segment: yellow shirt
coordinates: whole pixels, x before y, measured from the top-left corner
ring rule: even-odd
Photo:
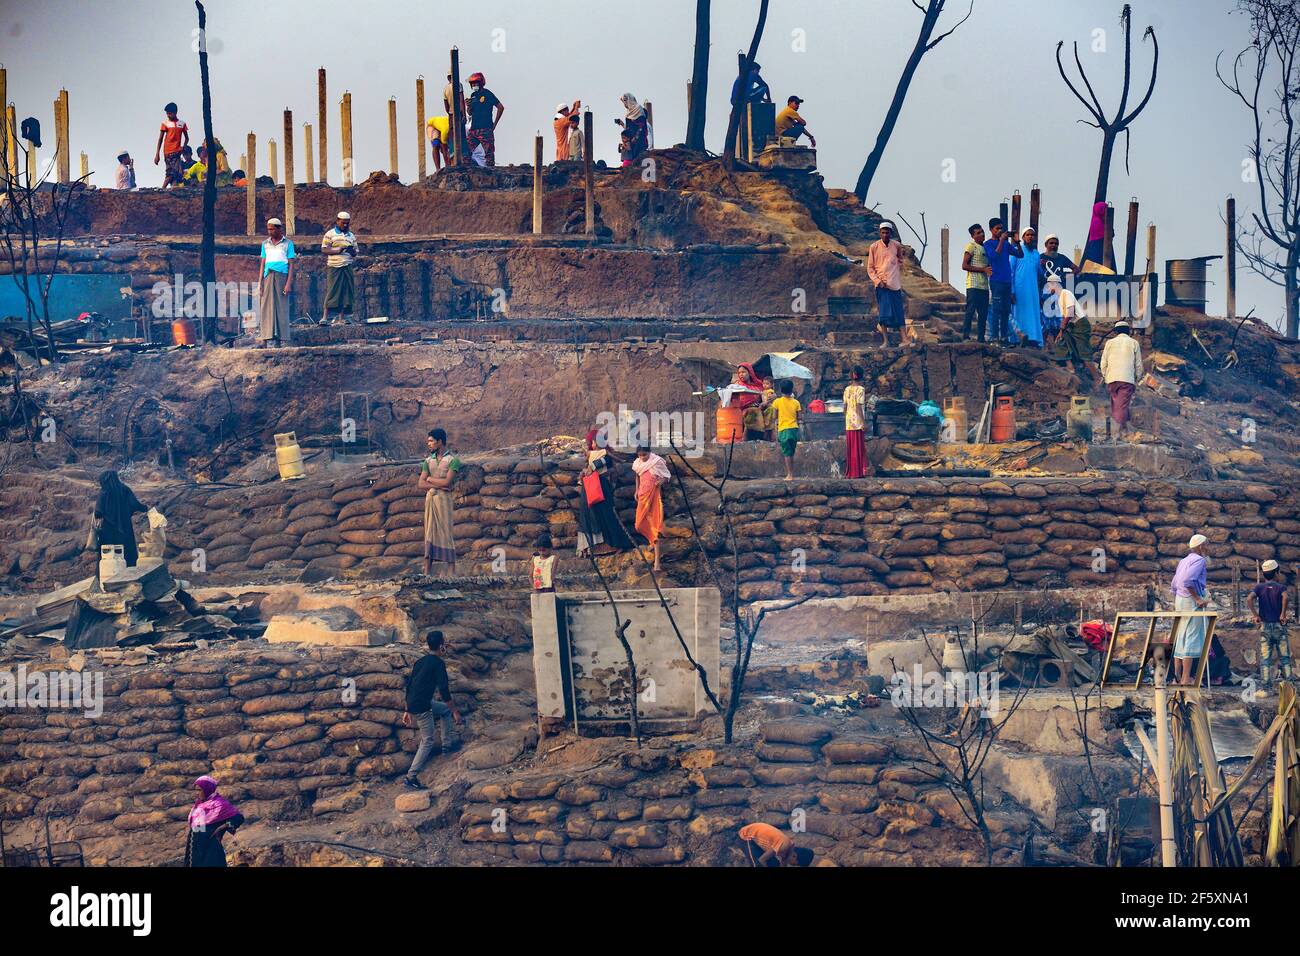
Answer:
[[[773,402],[772,407],[776,409],[778,418],[777,423],[778,431],[798,428],[798,414],[803,406],[795,399],[784,395]]]
[[[450,119],[446,116],[436,116],[426,121],[430,131],[429,135],[431,140],[433,131],[436,131],[441,142],[445,144],[449,143],[450,139]]]
[[[866,397],[865,387],[860,384],[851,384],[844,389],[843,398],[845,409],[845,424],[846,430],[865,430],[865,421],[864,408]]]
[[[796,107],[788,106],[780,111],[776,118],[775,125],[775,131],[777,136],[784,136],[789,129],[793,126],[804,122]]]

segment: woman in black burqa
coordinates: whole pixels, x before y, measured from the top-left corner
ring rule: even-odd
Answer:
[[[132,490],[121,481],[117,472],[109,470],[99,476],[100,490],[93,516],[100,522],[98,540],[100,545],[122,545],[127,566],[136,566],[138,558],[138,550],[132,520],[134,513],[144,513],[148,510],[138,499]]]

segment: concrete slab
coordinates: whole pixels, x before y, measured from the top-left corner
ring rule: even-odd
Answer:
[[[387,635],[377,630],[361,629],[337,630],[334,622],[318,615],[285,615],[273,615],[263,636],[270,643],[299,643],[332,646],[379,646],[389,642]]]

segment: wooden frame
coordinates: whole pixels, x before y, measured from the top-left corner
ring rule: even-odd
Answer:
[[[1100,688],[1105,688],[1116,642],[1120,632],[1120,622],[1125,619],[1145,619],[1149,621],[1136,678],[1132,686],[1133,691],[1139,689],[1150,655],[1157,620],[1172,619],[1170,634],[1174,639],[1170,646],[1171,657],[1180,623],[1195,617],[1209,618],[1202,650],[1196,671],[1196,678],[1193,685],[1181,685],[1199,688],[1205,679],[1210,650],[1218,615],[1218,611],[1176,611],[1117,612],[1100,679]]]

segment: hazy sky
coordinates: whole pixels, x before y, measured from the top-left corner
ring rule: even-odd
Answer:
[[[249,130],[259,135],[259,172],[267,172],[266,139],[282,137],[282,109],[294,108],[301,178],[302,122],[316,122],[316,69],[329,69],[331,179],[340,182],[339,96],[352,91],[357,180],[388,163],[387,99],[398,98],[400,173],[408,181],[415,172],[414,80],[424,74],[428,109],[439,103],[451,45],[460,46],[463,75],[479,69],[508,108],[498,132],[498,162],[530,162],[535,131],[547,133],[555,103],[579,97],[596,109],[596,156],[614,161],[618,96],[627,90],[654,103],[658,146],[684,139],[694,26],[694,0],[613,3],[590,0],[283,0],[208,0],[209,42],[216,133],[237,163]],[[1043,189],[1043,228],[1060,233],[1066,253],[1085,238],[1099,155],[1100,133],[1077,122],[1085,114],[1056,74],[1056,41],[1079,41],[1083,64],[1109,113],[1117,102],[1123,67],[1118,0],[974,0],[974,16],[924,59],[868,202],[916,223],[925,210],[932,243],[924,264],[937,275],[939,226],[950,224],[955,276],[966,224],[996,214],[998,202],[1018,188],[1026,199],[1034,182]],[[162,104],[174,98],[198,137],[202,133],[193,3],[187,0],[0,0],[0,55],[19,116],[37,115],[51,143],[53,100],[61,86],[69,90],[73,160],[84,149],[100,184],[108,182],[118,149],[134,154],[142,185],[160,185],[162,172],[151,164]],[[1155,27],[1161,50],[1159,80],[1152,101],[1133,126],[1130,176],[1119,153],[1110,178],[1121,247],[1129,197],[1142,201],[1139,258],[1143,257],[1147,222],[1157,223],[1160,272],[1165,258],[1223,253],[1223,199],[1235,192],[1240,215],[1256,208],[1257,188],[1241,180],[1251,117],[1213,75],[1216,53],[1234,54],[1245,43],[1245,25],[1232,0],[1134,0],[1135,87],[1147,78],[1152,45],[1139,39],[1147,24]],[[759,59],[777,100],[797,92],[819,145],[819,165],[828,186],[851,188],[872,145],[921,17],[909,0],[773,0]],[[720,150],[737,50],[749,44],[759,0],[714,0],[708,146]],[[1238,303],[1276,325],[1282,310],[1282,290],[1250,275],[1241,264]],[[1211,265],[1210,312],[1223,312],[1223,269]],[[945,24],[966,14],[964,0],[951,0]],[[955,162],[956,182],[942,181],[946,160]],[[1096,30],[1104,30],[1105,52],[1092,51]]]

